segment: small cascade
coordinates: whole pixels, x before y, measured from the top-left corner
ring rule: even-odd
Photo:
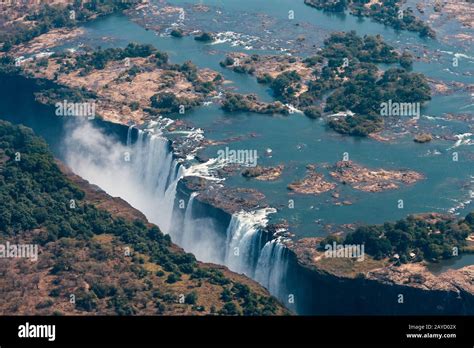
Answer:
[[[130,147],[131,146],[132,138],[132,134],[134,127],[132,124],[131,126],[129,126],[127,134],[127,147]]]
[[[259,256],[255,272],[255,280],[267,288],[271,293],[279,298],[284,298],[286,295],[285,279],[288,266],[287,250],[279,238],[268,241],[262,249]]]
[[[216,221],[211,217],[204,215],[196,216],[194,213],[196,209],[195,199],[199,193],[193,192],[190,196],[182,219],[182,223],[175,222],[174,227],[170,232],[172,239],[185,250],[194,254],[198,260],[220,264],[224,264],[223,251],[225,248],[225,239],[222,234],[216,226]]]
[[[194,199],[199,193],[193,192],[190,197],[186,208],[184,217],[183,226],[177,233],[178,238],[177,238],[176,242],[181,245],[188,245],[192,242],[192,238],[194,231],[195,222],[193,220],[193,207]]]
[[[265,240],[262,230],[268,223],[268,215],[277,211],[271,207],[250,212],[241,212],[233,215],[227,230],[226,249],[224,264],[234,271],[239,273],[243,273],[252,278],[264,286],[274,295],[281,299],[286,298],[286,290],[285,281],[288,265],[287,249],[280,238]]]
[[[276,212],[276,210],[271,208],[267,208],[249,212],[240,212],[233,215],[226,232],[226,246],[224,263],[231,269],[240,273],[244,273],[253,278],[256,262],[258,259],[258,253],[260,252],[261,236],[260,228],[264,227],[268,222],[268,214]]]

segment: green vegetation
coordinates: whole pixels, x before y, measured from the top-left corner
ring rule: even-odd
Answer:
[[[294,96],[296,91],[300,89],[301,85],[298,84],[301,78],[296,71],[289,71],[283,73],[279,75],[271,82],[270,87],[273,92],[275,97],[284,101],[290,101]]]
[[[183,36],[183,31],[180,29],[173,29],[170,34],[173,37],[178,38],[182,38]]]
[[[220,65],[221,66],[225,68],[229,68],[235,72],[243,74],[245,73],[249,74],[253,74],[255,71],[254,67],[250,65],[242,64],[236,64],[237,59],[232,58],[234,57],[227,56],[224,60],[219,63]],[[251,59],[256,57],[258,59],[258,55],[252,55]]]
[[[223,67],[232,66],[235,62],[235,61],[232,57],[228,56],[227,55],[223,62],[222,60],[219,64]]]
[[[150,99],[152,107],[160,110],[160,112],[165,113],[179,112],[181,108],[187,109],[199,104],[199,100],[190,100],[183,98],[178,98],[175,94],[171,93],[160,93],[153,95]]]
[[[356,136],[365,136],[382,130],[384,122],[381,113],[381,108],[384,103],[417,103],[421,105],[430,99],[430,88],[424,75],[410,72],[413,58],[408,52],[398,53],[395,48],[385,43],[380,35],[359,37],[355,31],[332,33],[324,42],[324,46],[316,55],[299,61],[296,57],[283,58],[276,56],[244,56],[235,66],[236,57],[228,56],[219,64],[234,71],[252,74],[257,70],[257,82],[268,84],[276,99],[303,111],[305,115],[311,118],[318,118],[326,114],[327,125],[338,133]],[[249,111],[246,97],[233,95],[223,105],[228,110]],[[264,58],[274,63],[277,68],[270,71],[283,71],[273,78],[265,69],[256,69]],[[400,64],[383,72],[376,64]],[[301,62],[309,69],[301,69]],[[260,103],[255,99],[252,104]]]
[[[381,130],[384,121],[380,115],[380,104],[387,101],[408,103],[415,102],[421,103],[430,100],[430,88],[423,75],[407,72],[411,65],[411,56],[406,53],[400,55],[378,35],[360,37],[353,31],[346,33],[333,33],[324,43],[324,49],[316,56],[305,59],[304,63],[310,67],[315,67],[313,74],[318,78],[307,81],[307,90],[295,98],[295,92],[301,88],[300,76],[294,71],[282,73],[269,84],[276,97],[301,108],[310,117],[319,117],[320,111],[317,106],[327,96],[324,112],[329,113],[334,113],[350,111],[355,114],[342,117],[331,117],[328,122],[329,127],[340,133],[358,136],[366,136],[371,133]],[[391,68],[382,73],[375,64],[381,63],[388,64],[398,63],[407,69]]]
[[[98,50],[79,55],[77,55],[74,63],[69,60],[65,59],[65,67],[66,71],[74,71],[80,69],[82,70],[82,74],[86,74],[95,69],[101,70],[105,68],[108,62],[122,60],[126,58],[147,57],[153,54],[156,62],[157,66],[166,66],[168,62],[168,56],[166,53],[157,51],[152,45],[146,44],[129,43],[125,48],[109,48],[104,50],[99,48]],[[67,53],[61,54],[66,57]],[[62,55],[60,54],[54,56],[57,57]]]
[[[154,301],[156,313],[172,312],[176,306],[190,306],[190,310],[203,311],[204,307],[198,306],[200,283],[205,282],[222,290],[226,287],[233,289],[231,302],[225,301],[226,308],[220,313],[255,314],[275,314],[282,309],[274,298],[248,291],[246,285],[228,278],[218,269],[200,266],[193,255],[181,251],[172,244],[169,236],[162,234],[158,227],[146,223],[138,219],[130,220],[116,216],[89,203],[85,193],[62,173],[48,149],[46,143],[27,128],[0,121],[0,236],[1,240],[22,239],[39,244],[42,251],[39,267],[28,262],[30,274],[49,274],[55,278],[51,283],[44,283],[48,288],[49,297],[43,298],[36,308],[53,311],[56,304],[67,303],[72,290],[76,297],[75,310],[81,312],[111,312],[120,315],[131,315],[147,310],[147,302]],[[185,304],[180,304],[171,284],[187,281],[182,285],[195,288],[185,296]],[[4,287],[0,291],[4,300],[18,301],[16,288]],[[129,246],[133,251],[133,257],[123,257],[124,246]],[[237,310],[233,311],[229,303],[233,303]],[[21,298],[30,295],[29,289]],[[2,275],[12,277],[15,272]],[[10,279],[13,285],[19,281]],[[21,272],[28,272],[24,266]],[[91,286],[84,287],[85,282]]]
[[[362,136],[375,132],[381,129],[383,122],[380,112],[380,104],[387,101],[405,103],[418,102],[422,103],[430,99],[430,88],[423,76],[419,74],[409,73],[402,69],[389,69],[377,80],[376,71],[370,66],[366,69],[362,66],[355,77],[346,82],[332,94],[328,97],[325,111],[339,112],[340,111],[350,110],[356,114],[356,116],[347,116],[343,118],[332,118],[329,122],[329,126],[340,133]]]
[[[288,108],[279,102],[269,103],[260,102],[257,97],[257,96],[253,94],[245,95],[234,93],[225,93],[225,97],[222,105],[222,109],[228,112],[253,112],[263,114],[288,114]]]
[[[263,84],[269,84],[273,81],[272,77],[268,74],[263,74],[265,75],[259,76],[257,78],[257,82]]]
[[[275,98],[284,103],[289,104],[303,111],[305,115],[311,118],[319,118],[326,112],[328,126],[340,133],[356,136],[364,136],[381,130],[384,123],[381,114],[381,105],[390,100],[395,103],[423,103],[430,100],[430,88],[424,76],[410,72],[412,65],[412,57],[408,52],[398,53],[395,48],[385,43],[380,35],[359,37],[355,31],[332,33],[324,42],[324,47],[314,56],[306,58],[300,62],[294,57],[283,59],[273,56],[267,58],[274,61],[283,72],[273,78],[264,71],[258,71],[257,82],[268,84]],[[229,56],[219,64],[238,72],[254,74],[259,61],[266,58],[253,55],[240,60],[239,65],[235,65],[236,58]],[[261,103],[257,100],[249,100],[248,97],[231,94],[224,103],[224,109],[230,111],[254,111],[256,104]],[[376,64],[397,64],[401,67],[392,67],[383,72]],[[299,70],[297,65],[292,69],[292,63],[304,64],[311,72]]]
[[[66,87],[60,86],[56,86],[49,89],[43,89],[35,93],[35,99],[45,104],[53,104],[58,101],[68,100],[69,102],[78,103],[83,102],[86,100],[93,100],[98,98],[96,94],[85,89],[74,89]]]
[[[20,73],[21,69],[20,67],[15,66],[15,59],[12,57],[8,55],[3,55],[5,56],[0,57],[0,74],[5,75],[15,75],[19,73]]]
[[[203,33],[194,37],[194,38],[196,41],[209,42],[213,41],[214,39],[213,35],[211,33],[203,32]]]
[[[349,8],[355,16],[365,17],[369,17],[376,21],[384,24],[398,30],[406,30],[416,32],[423,37],[435,37],[434,31],[426,24],[421,20],[415,17],[411,8],[401,9],[402,0],[381,0],[366,7],[370,0],[305,0],[305,4],[325,11],[334,12],[343,12]]]
[[[382,225],[376,225],[362,226],[347,235],[344,239],[333,236],[329,236],[320,243],[321,247],[334,241],[344,244],[365,244],[365,252],[377,259],[392,257],[397,253],[402,263],[425,260],[436,261],[443,259],[448,259],[455,256],[454,250],[461,251],[466,245],[466,239],[468,235],[474,232],[474,213],[469,213],[465,219],[458,220],[443,218],[435,218],[424,216],[410,216],[395,223],[386,223]]]
[[[320,118],[322,115],[322,111],[320,107],[318,106],[309,106],[304,109],[304,113],[307,117],[315,119]]]
[[[331,61],[328,64],[329,67],[340,66],[343,58],[349,58],[349,67],[355,58],[358,62],[373,63],[382,63],[389,64],[396,63],[400,57],[393,47],[385,43],[380,35],[371,36],[367,35],[363,37],[358,36],[354,30],[349,32],[336,32],[331,34],[324,42],[324,47],[321,55]]]
[[[255,316],[256,315],[271,315],[275,302],[273,298],[266,299],[262,297],[259,298],[252,293],[247,285],[239,283],[235,283],[232,287],[225,287],[221,294],[221,300],[225,302],[225,304],[219,312],[219,314],[228,316],[237,315]],[[238,302],[241,311],[236,305]]]
[[[224,101],[222,107],[222,109],[228,112],[246,111],[250,111],[250,106],[246,97],[243,95],[238,94],[234,93],[227,93]]]
[[[92,1],[88,2],[76,1],[72,4],[65,6],[57,6],[43,5],[35,12],[27,15],[24,22],[19,21],[14,27],[9,27],[5,30],[3,30],[0,36],[0,42],[3,42],[2,51],[9,51],[15,45],[29,41],[34,38],[51,30],[57,28],[73,27],[78,24],[100,16],[122,11],[133,7],[139,0],[121,1],[123,0],[113,0],[111,1]],[[73,15],[71,11],[74,11]]]

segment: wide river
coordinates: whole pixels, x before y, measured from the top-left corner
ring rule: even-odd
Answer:
[[[270,182],[248,180],[237,174],[229,178],[224,183],[230,186],[254,188],[264,193],[268,204],[278,210],[269,217],[273,223],[283,219],[289,222],[291,231],[298,237],[318,236],[325,235],[324,225],[356,223],[381,223],[398,219],[413,213],[452,211],[461,216],[474,209],[469,194],[474,188],[472,135],[465,135],[462,142],[441,139],[425,144],[414,144],[412,135],[406,134],[389,143],[338,135],[326,127],[323,120],[312,120],[298,113],[271,116],[248,113],[226,114],[216,104],[212,103],[181,115],[171,115],[172,119],[183,119],[190,124],[203,130],[206,138],[216,140],[237,137],[242,139],[228,143],[229,148],[256,150],[259,155],[258,164],[263,166],[286,165],[281,179]],[[250,53],[282,53],[289,46],[302,56],[310,56],[330,32],[354,30],[360,35],[382,34],[386,41],[398,48],[407,48],[419,55],[437,58],[432,60],[422,59],[414,64],[414,71],[445,82],[471,83],[474,66],[473,50],[458,41],[447,42],[419,38],[416,33],[398,32],[367,19],[361,20],[348,14],[341,16],[329,15],[304,5],[302,0],[273,0],[207,1],[209,11],[197,11],[188,1],[169,1],[170,4],[184,6],[187,18],[178,25],[221,33],[221,40],[213,44],[198,43],[191,37],[176,39],[166,34],[176,18],[161,19],[150,13],[141,16],[140,25],[125,15],[114,15],[86,24],[84,36],[55,48],[55,51],[84,45],[107,47],[123,47],[131,41],[150,44],[168,53],[173,64],[191,60],[198,66],[214,69],[232,83],[227,86],[243,93],[256,93],[262,100],[272,101],[272,96],[266,86],[257,83],[254,77],[232,72],[219,66],[227,51],[239,51]],[[352,160],[367,167],[391,169],[410,169],[423,173],[426,178],[416,184],[378,193],[364,193],[339,184],[340,200],[349,200],[353,205],[334,206],[331,192],[317,196],[293,195],[287,188],[288,183],[304,178],[307,164],[333,164],[341,159],[346,151]],[[31,126],[50,143],[57,155],[61,156],[61,135],[64,122],[51,115],[51,109],[33,102],[32,93],[34,88],[24,81],[16,79],[8,86],[1,84],[0,117]],[[451,135],[472,133],[473,122],[447,120],[445,114],[473,114],[472,96],[466,91],[444,96],[435,96],[422,110],[421,124]],[[461,261],[453,260],[449,267],[458,267],[474,263],[474,259],[469,256]],[[101,124],[112,133],[116,132],[122,140],[126,136],[122,128]],[[223,145],[208,147],[203,154],[214,158]],[[295,38],[305,34],[305,43],[298,52]],[[160,26],[160,33],[145,29],[143,25]],[[451,62],[456,53],[460,60],[459,67],[453,68]],[[399,199],[405,201],[403,210],[396,207]],[[288,20],[288,11],[294,11],[295,20]],[[455,26],[447,29],[446,35],[459,29]],[[453,152],[458,152],[459,161],[452,161]],[[294,208],[288,208],[289,199],[294,201]],[[264,155],[267,148],[272,150],[271,156]],[[327,170],[317,167],[327,176]]]

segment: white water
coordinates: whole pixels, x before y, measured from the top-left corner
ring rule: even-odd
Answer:
[[[470,139],[474,134],[470,133],[466,133],[462,134],[458,134],[454,136],[458,139],[454,145],[447,150],[450,150],[456,148],[463,145],[470,146],[470,145],[474,145],[474,141],[471,139]]]
[[[199,194],[195,193],[192,193],[188,201],[185,212],[182,227],[178,225],[170,233],[173,240],[187,251],[193,253],[197,259],[205,262],[209,262],[223,264],[222,253],[224,241],[218,230],[213,219],[209,217],[196,217],[193,212],[195,197]]]
[[[127,142],[128,146],[123,145],[111,137],[104,134],[87,121],[70,130],[65,142],[66,150],[66,161],[73,171],[92,183],[97,185],[109,194],[116,197],[121,197],[134,207],[144,213],[149,220],[158,225],[163,232],[169,233],[176,191],[176,186],[182,174],[181,168],[168,149],[168,143],[166,139],[158,135],[147,134],[140,130],[136,143],[132,144],[131,137],[131,129],[129,129]]]
[[[256,267],[254,279],[268,289],[271,293],[280,298],[284,298],[286,296],[285,289],[286,289],[285,284],[286,273],[288,264],[287,265],[288,260],[285,253],[286,249],[278,238],[267,242],[260,253]]]
[[[265,227],[268,222],[268,214],[276,212],[276,210],[271,208],[267,208],[249,212],[240,212],[233,215],[226,232],[226,246],[224,262],[229,268],[237,272],[253,277],[254,271],[253,262],[257,259],[255,253],[261,250],[254,251],[254,247],[258,247],[260,235],[259,228]]]
[[[174,159],[166,138],[162,137],[160,129],[153,131],[138,131],[138,138],[133,142],[133,128],[129,127],[126,145],[100,131],[89,122],[84,122],[69,130],[65,143],[66,161],[73,171],[92,183],[97,185],[112,196],[121,197],[134,207],[144,213],[150,222],[157,224],[164,233],[169,233],[174,241],[188,252],[193,253],[198,260],[226,265],[233,271],[246,274],[260,282],[273,294],[282,296],[286,267],[285,246],[278,240],[272,240],[263,245],[261,229],[267,225],[269,214],[276,212],[272,207],[249,212],[242,212],[233,214],[225,235],[217,226],[218,222],[195,207],[197,193],[192,193],[182,214],[177,214],[175,210],[179,209],[176,199],[178,181],[184,176],[195,175],[211,180],[219,180],[213,172],[223,164],[212,158],[208,163],[194,165],[186,169]]]

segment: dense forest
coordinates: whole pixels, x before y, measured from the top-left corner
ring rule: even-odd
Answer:
[[[364,244],[366,253],[377,259],[392,257],[398,253],[400,263],[415,262],[424,260],[431,261],[437,261],[454,257],[461,253],[466,246],[466,239],[468,235],[474,232],[474,211],[463,219],[459,220],[447,218],[424,216],[411,216],[393,223],[388,222],[382,225],[374,225],[362,226],[344,237],[330,236],[321,241],[320,246],[324,249],[324,245],[333,243],[352,244]]]
[[[0,309],[4,314],[24,311],[13,304],[20,306],[14,284],[22,279],[33,278],[47,287],[47,293],[36,294],[36,288],[22,295],[22,303],[34,302],[33,309],[26,310],[30,314],[42,313],[47,314],[95,313],[124,315],[141,314],[182,314],[263,315],[281,314],[285,312],[277,301],[256,284],[236,280],[224,267],[206,266],[198,263],[192,254],[185,253],[171,242],[170,237],[161,233],[159,228],[141,219],[127,219],[98,208],[88,200],[87,193],[63,174],[48,149],[46,143],[27,128],[0,121],[0,238],[3,242],[12,241],[37,244],[41,250],[37,264],[24,260],[9,260],[3,263],[0,272],[5,284],[0,290],[1,295]],[[69,301],[70,293],[77,297],[74,306]],[[123,251],[128,248],[132,250],[129,258]]]
[[[268,75],[262,76],[258,79],[259,82],[268,84],[277,99],[295,106],[304,111],[307,116],[314,118],[321,116],[323,112],[331,114],[349,111],[353,112],[344,117],[328,117],[328,125],[339,133],[362,136],[382,130],[383,120],[380,111],[380,104],[388,101],[404,103],[423,103],[431,99],[429,86],[424,75],[411,72],[412,58],[409,53],[399,53],[391,46],[385,43],[380,35],[359,37],[354,31],[333,33],[324,42],[324,47],[314,56],[307,58],[303,61],[312,71],[315,78],[304,82],[296,70],[288,70],[273,78]],[[248,68],[257,57],[252,57],[242,63],[239,68],[251,73]],[[391,67],[384,71],[380,70],[377,65],[382,63],[389,65],[398,63],[398,67]],[[221,62],[223,66],[229,66],[232,62],[229,60]],[[302,84],[306,84],[304,91]]]
[[[408,103],[414,102],[423,103],[431,99],[429,86],[424,75],[410,72],[411,64],[411,58],[408,53],[398,54],[392,46],[387,45],[379,35],[359,37],[353,31],[346,33],[334,33],[324,43],[322,54],[329,62],[322,72],[324,79],[316,81],[310,88],[309,92],[317,95],[325,92],[328,88],[336,87],[335,91],[327,98],[324,112],[337,112],[349,110],[357,115],[340,118],[334,118],[329,121],[329,126],[341,133],[363,136],[381,129],[383,122],[380,112],[380,104],[388,101]],[[382,73],[375,65],[380,63],[392,64],[398,62],[401,68],[390,68]],[[334,81],[335,86],[326,86],[327,81]],[[340,67],[344,64],[344,58],[348,62],[342,71]]]
[[[318,9],[330,12],[343,12],[349,8],[354,15],[361,17],[369,17],[376,21],[391,27],[397,30],[406,30],[416,32],[422,37],[435,37],[435,32],[426,24],[415,16],[411,8],[402,9],[402,0],[381,0],[377,1],[365,0],[305,0],[305,4]]]

